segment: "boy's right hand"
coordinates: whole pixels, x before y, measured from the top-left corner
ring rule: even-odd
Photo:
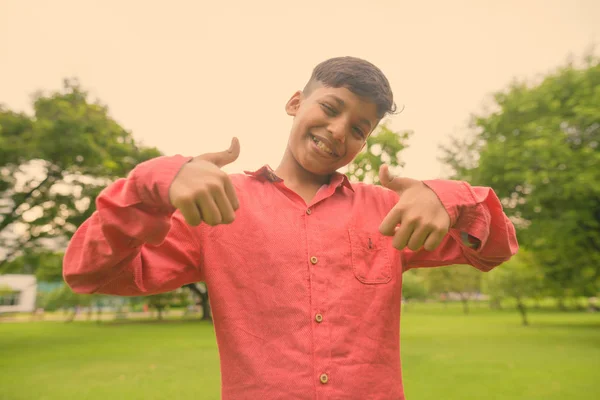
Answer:
[[[215,153],[207,153],[194,158],[183,166],[171,184],[169,191],[169,199],[172,205],[181,212],[188,225],[197,226],[203,221],[209,225],[213,226],[221,224],[229,224],[235,220],[235,212],[239,207],[239,202],[233,185],[228,175],[220,169],[238,158],[240,151],[240,145],[238,139],[234,137],[228,150]]]

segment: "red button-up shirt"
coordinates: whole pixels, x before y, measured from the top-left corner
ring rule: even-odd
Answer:
[[[399,339],[402,272],[410,268],[467,263],[485,271],[505,261],[518,250],[514,227],[504,214],[499,200],[491,189],[471,186],[463,182],[435,180],[424,182],[438,195],[451,217],[452,230],[436,251],[398,251],[391,246],[391,238],[379,234],[378,226],[399,199],[396,193],[379,186],[352,183],[342,174],[333,175],[329,185],[323,185],[309,205],[266,166],[255,172],[231,175],[240,203],[235,222],[229,225],[189,227],[168,201],[168,188],[176,173],[189,158],[174,156],[151,160],[136,167],[129,176],[107,187],[97,198],[97,211],[79,227],[68,248],[64,260],[64,279],[76,292],[101,293],[129,296],[169,291],[191,282],[205,281],[210,291],[215,331],[220,354],[223,399],[345,399],[404,399],[401,373]],[[460,239],[463,234],[477,240],[477,249],[470,248]]]

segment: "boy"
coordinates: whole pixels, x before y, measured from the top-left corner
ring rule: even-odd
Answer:
[[[241,147],[235,137],[229,150],[190,158],[180,156],[162,157],[140,164],[129,175],[106,188],[97,198],[97,211],[76,231],[64,258],[64,279],[76,292],[124,295],[145,295],[173,290],[187,283],[205,281],[210,289],[215,331],[220,352],[223,399],[404,399],[399,356],[399,339],[402,272],[410,268],[468,263],[485,272],[509,259],[517,250],[515,232],[493,190],[455,181],[432,180],[422,182],[407,178],[389,178],[387,166],[378,171],[384,187],[351,183],[338,170],[354,158],[381,119],[395,108],[388,81],[377,67],[355,57],[329,59],[317,66],[304,90],[296,92],[286,104],[286,112],[294,118],[288,144],[279,167],[274,172],[267,165],[256,171],[228,176],[219,169],[237,158]]]

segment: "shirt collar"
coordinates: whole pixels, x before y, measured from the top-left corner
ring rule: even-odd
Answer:
[[[265,165],[255,171],[244,171],[245,175],[251,176],[261,181],[280,182],[284,180],[277,176],[269,165]],[[343,186],[353,191],[354,191],[351,183],[346,175],[335,171],[330,180],[330,185],[337,187]]]

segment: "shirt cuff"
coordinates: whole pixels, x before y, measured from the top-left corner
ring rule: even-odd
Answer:
[[[481,241],[475,237],[466,232],[460,232],[461,236],[462,243],[464,246],[469,248],[475,250],[479,249],[481,246]]]
[[[475,194],[469,184],[463,181],[443,180],[428,180],[422,182],[436,193],[449,215],[451,220],[450,227],[460,232],[462,245],[472,249],[479,249],[486,241],[489,234],[488,228],[489,224],[489,215],[486,215],[485,207],[476,200]]]
[[[170,203],[169,194],[169,190],[173,181],[183,166],[187,163],[192,160],[192,157],[185,157],[180,155],[159,157],[146,161],[138,165],[132,172],[130,177],[135,183],[138,194],[143,203],[148,206],[164,212],[171,213],[175,212],[175,207]]]
[[[451,221],[450,226],[454,227],[461,215],[461,213],[465,208],[476,207],[477,203],[469,185],[465,182],[461,181],[445,180],[426,180],[422,182],[431,189],[439,198],[449,215]]]

